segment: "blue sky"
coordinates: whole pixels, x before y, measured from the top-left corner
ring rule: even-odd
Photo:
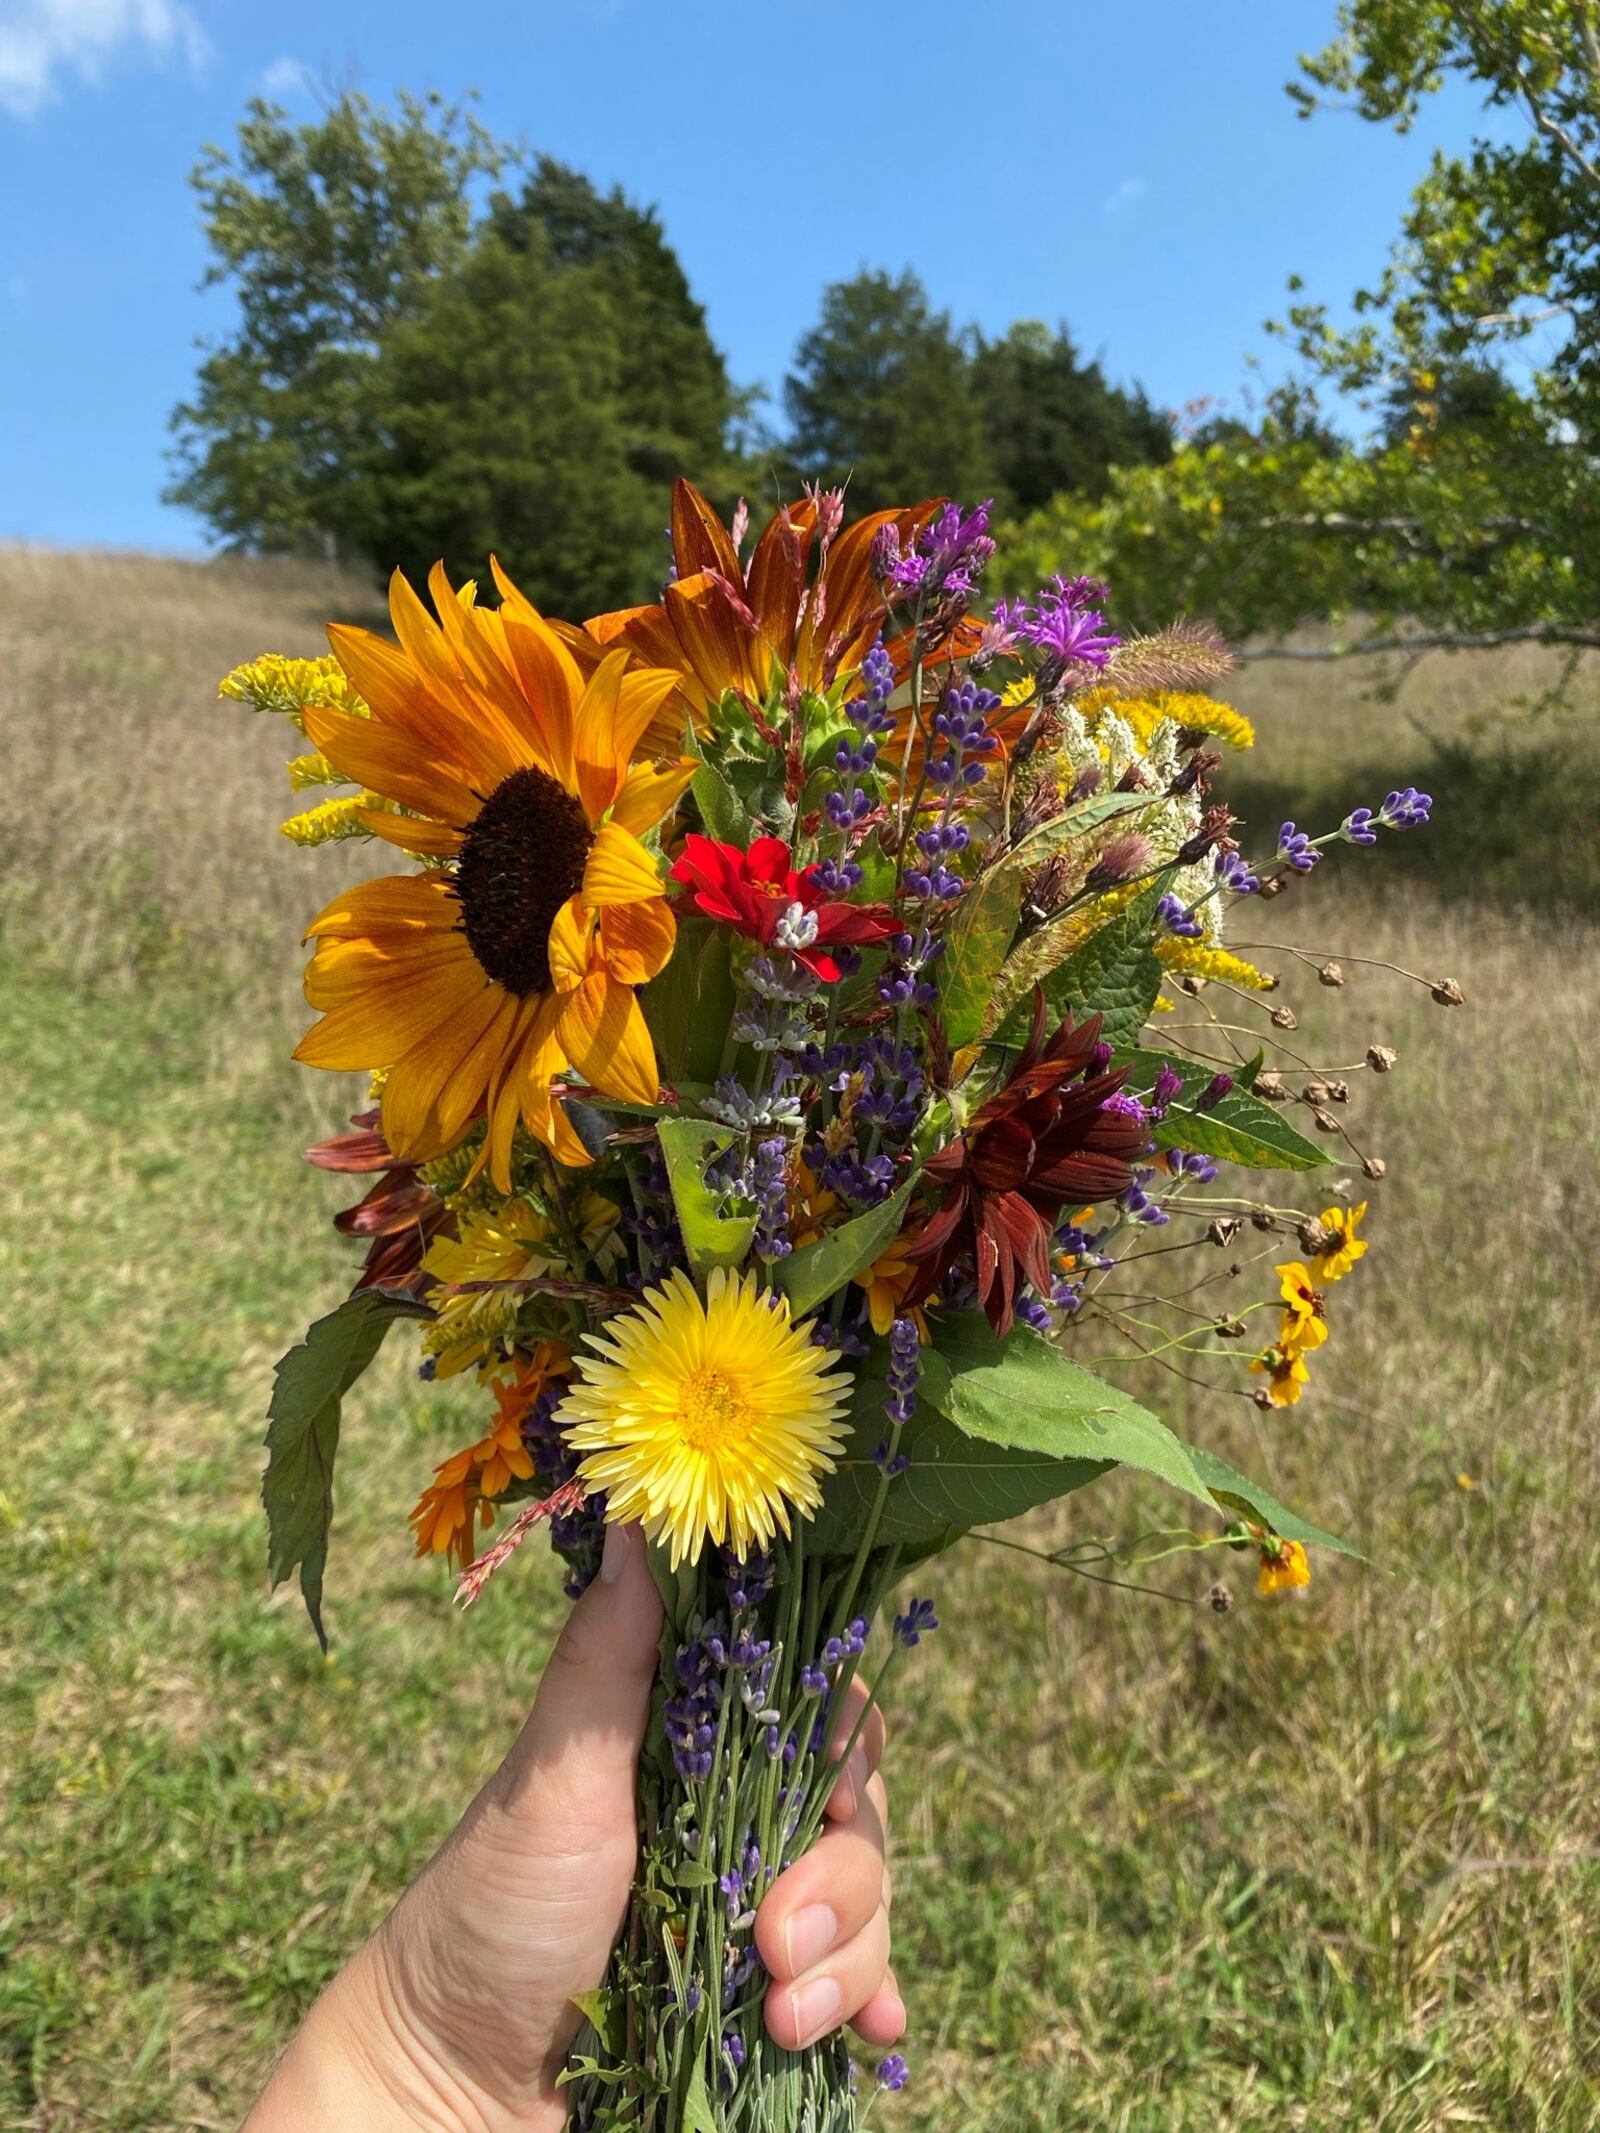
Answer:
[[[0,0],[0,537],[201,552],[204,527],[160,501],[167,414],[191,378],[196,338],[227,330],[227,297],[195,290],[205,262],[186,177],[203,142],[229,140],[247,97],[264,91],[309,115],[317,82],[387,97],[397,88],[480,91],[484,123],[657,204],[737,380],[777,387],[824,283],[868,266],[916,267],[939,304],[994,331],[1021,315],[1067,320],[1079,343],[1169,407],[1211,395],[1238,406],[1252,352],[1279,363],[1260,321],[1281,309],[1290,270],[1335,300],[1376,270],[1431,145],[1464,141],[1477,115],[1466,92],[1447,92],[1415,135],[1402,139],[1339,113],[1302,123],[1281,91],[1298,51],[1327,37],[1334,0],[1128,0],[989,0],[881,8],[848,0],[484,0],[468,8],[394,0]]]

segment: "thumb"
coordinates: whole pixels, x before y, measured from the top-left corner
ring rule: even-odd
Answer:
[[[646,1729],[664,1611],[647,1563],[644,1534],[638,1525],[609,1525],[599,1573],[572,1608],[543,1675],[531,1713],[501,1772],[503,1804],[514,1814],[528,1807],[536,1784],[539,1816],[547,1835],[553,1822],[592,1828],[632,1823],[634,1768]]]

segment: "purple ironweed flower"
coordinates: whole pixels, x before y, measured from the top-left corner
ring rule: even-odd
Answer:
[[[877,2069],[877,2080],[880,2087],[892,2091],[899,2091],[905,2087],[909,2078],[909,2068],[904,2056],[898,2053],[891,2053],[880,2062]]]
[[[1218,851],[1214,862],[1215,871],[1222,887],[1236,895],[1251,894],[1260,888],[1259,880],[1239,853]]]
[[[1298,830],[1292,819],[1281,825],[1276,859],[1288,864],[1293,871],[1304,874],[1309,872],[1318,862],[1320,855],[1313,846],[1308,834]]]
[[[1202,937],[1204,929],[1175,894],[1167,893],[1161,897],[1156,908],[1157,921],[1166,931],[1179,938],[1194,939]]]
[[[1235,1088],[1234,1076],[1224,1072],[1219,1072],[1211,1078],[1194,1102],[1194,1110],[1203,1112],[1212,1109]]]
[[[1182,1076],[1164,1062],[1157,1075],[1152,1089],[1148,1112],[1150,1119],[1158,1122],[1166,1117],[1172,1101],[1182,1089]]]
[[[1430,819],[1432,800],[1430,796],[1409,785],[1401,791],[1389,792],[1378,814],[1378,820],[1387,827],[1400,830],[1426,825]]]
[[[1107,597],[1107,587],[1087,577],[1067,578],[1058,574],[1031,605],[1021,599],[997,604],[994,623],[1015,642],[1031,644],[1045,655],[1045,665],[1055,678],[1073,664],[1102,669],[1122,639],[1103,627],[1105,618],[1101,605]]]
[[[1103,1111],[1128,1118],[1141,1125],[1147,1124],[1151,1115],[1144,1104],[1137,1096],[1126,1090],[1119,1090],[1106,1099],[1102,1107]]]
[[[930,1599],[914,1597],[906,1614],[895,1616],[894,1633],[897,1641],[908,1650],[919,1644],[922,1636],[938,1629],[939,1622]]]
[[[1091,1048],[1084,1078],[1092,1078],[1103,1073],[1109,1068],[1113,1054],[1111,1045],[1102,1040],[1096,1042]]]
[[[994,552],[995,544],[988,531],[992,503],[991,499],[966,511],[950,502],[929,521],[917,539],[914,551],[888,560],[886,574],[894,585],[905,591],[922,590],[942,600],[968,600],[981,573]]]

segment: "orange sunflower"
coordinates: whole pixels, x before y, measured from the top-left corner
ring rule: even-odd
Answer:
[[[551,1091],[551,1081],[574,1069],[599,1095],[650,1103],[660,1092],[654,1051],[635,992],[668,962],[676,933],[656,859],[641,840],[671,809],[693,773],[691,760],[633,761],[643,751],[659,752],[663,707],[678,685],[677,673],[632,666],[623,648],[578,659],[558,632],[508,583],[500,610],[479,608],[472,585],[456,594],[438,565],[429,579],[437,620],[398,573],[389,592],[397,645],[354,627],[330,626],[332,650],[372,716],[310,706],[306,733],[344,775],[409,812],[363,811],[373,833],[433,863],[424,873],[365,881],[332,901],[307,931],[318,942],[306,975],[306,999],[321,1015],[295,1052],[303,1062],[333,1070],[383,1070],[383,1134],[401,1160],[425,1163],[458,1144],[476,1118],[488,1115],[486,1155],[495,1182],[508,1191],[512,1143],[519,1117],[564,1163],[587,1163],[587,1152]]]
[[[653,666],[675,668],[682,680],[674,708],[700,726],[727,690],[740,690],[758,705],[766,702],[773,679],[794,671],[804,689],[818,693],[857,666],[885,623],[888,609],[870,564],[873,540],[883,526],[892,526],[905,547],[939,507],[938,500],[866,515],[833,539],[825,540],[817,498],[808,496],[781,506],[754,543],[748,564],[742,562],[731,534],[698,488],[680,478],[673,491],[671,529],[676,575],[658,603],[603,614],[567,637],[587,636],[591,646],[626,645]],[[910,656],[904,635],[889,642],[901,670]]]

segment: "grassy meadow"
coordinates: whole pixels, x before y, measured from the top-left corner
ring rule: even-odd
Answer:
[[[1528,656],[1491,665],[1425,661],[1391,705],[1366,701],[1350,668],[1252,666],[1236,692],[1263,730],[1238,803],[1265,827],[1288,792],[1315,827],[1409,777],[1442,797],[1432,830],[1337,860],[1237,932],[1382,958],[1465,987],[1464,1009],[1347,955],[1338,993],[1277,951],[1307,1059],[1348,1067],[1378,1038],[1401,1053],[1390,1076],[1352,1075],[1351,1133],[1390,1173],[1371,1193],[1373,1251],[1330,1301],[1334,1331],[1302,1406],[1273,1416],[1165,1374],[1132,1382],[1189,1432],[1360,1542],[1372,1563],[1319,1560],[1309,1594],[1262,1603],[1242,1556],[1178,1556],[1150,1575],[1168,1597],[1141,1598],[973,1539],[942,1566],[944,1630],[905,1678],[891,1756],[899,1965],[912,2015],[912,2085],[878,2114],[891,2133],[1583,2132],[1600,2124],[1600,1681],[1593,1660],[1600,1549],[1595,1240],[1600,1235],[1596,810],[1600,803],[1600,687],[1583,675],[1575,712],[1505,715],[1554,671]],[[326,1225],[340,1188],[296,1159],[356,1092],[293,1067],[299,924],[351,867],[353,847],[305,855],[281,839],[283,731],[214,700],[217,674],[263,648],[315,651],[322,615],[371,616],[369,588],[315,569],[0,551],[0,1089],[0,2130],[230,2127],[309,1998],[426,1856],[511,1738],[560,1615],[558,1581],[533,1549],[466,1621],[433,1568],[412,1562],[404,1516],[432,1465],[462,1438],[466,1397],[408,1379],[398,1343],[350,1402],[341,1459],[324,1663],[291,1591],[267,1598],[257,1484],[271,1363],[349,1279],[349,1253]],[[1169,1500],[1120,1480],[1027,1520],[1026,1540],[1131,1536],[1173,1515]],[[1219,1616],[1202,1599],[1221,1574],[1238,1602]],[[1228,1262],[1179,1259],[1196,1281]]]

